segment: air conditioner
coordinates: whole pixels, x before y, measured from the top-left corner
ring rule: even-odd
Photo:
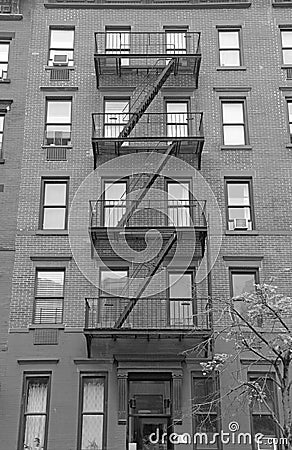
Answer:
[[[234,219],[234,229],[237,230],[247,230],[248,228],[248,219],[244,218],[242,219]]]
[[[56,66],[68,66],[68,55],[66,54],[55,54],[53,57],[53,65]]]

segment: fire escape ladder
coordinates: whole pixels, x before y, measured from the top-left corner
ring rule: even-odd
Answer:
[[[120,139],[127,138],[144,113],[158,93],[161,88],[166,81],[169,77],[172,71],[175,70],[176,64],[176,58],[171,58],[167,63],[165,67],[153,82],[151,76],[153,73],[157,74],[158,67],[157,66],[158,60],[147,75],[145,85],[142,85],[141,89],[137,87],[136,97],[129,113],[129,119],[120,133],[118,137]],[[118,143],[121,147],[122,142]]]
[[[139,205],[147,194],[150,188],[158,177],[163,169],[167,163],[171,155],[176,153],[178,149],[179,143],[175,141],[168,145],[166,152],[163,155],[159,164],[155,172],[151,174],[143,187],[140,192],[137,198],[131,202],[131,204],[128,210],[121,218],[116,227],[122,227],[126,226],[128,222]],[[144,174],[141,174],[138,180],[136,181],[135,186],[136,186]],[[150,157],[151,155],[156,152],[151,152]]]
[[[121,328],[127,319],[131,312],[151,281],[152,278],[155,274],[159,268],[161,264],[173,246],[177,239],[177,235],[176,231],[173,231],[170,237],[165,243],[156,257],[155,260],[151,266],[150,270],[147,276],[139,287],[135,296],[135,298],[131,299],[126,306],[119,317],[114,325],[114,328]],[[140,268],[141,265],[137,266]],[[143,262],[142,266],[145,264]],[[130,278],[133,280],[133,277]]]

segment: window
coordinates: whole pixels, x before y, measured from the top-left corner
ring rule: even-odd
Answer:
[[[50,28],[50,40],[49,55],[48,66],[73,66],[74,62],[74,29],[64,29]]]
[[[283,64],[286,65],[292,65],[292,29],[290,30],[281,30],[282,51]]]
[[[200,376],[199,374],[193,377],[193,385],[192,389],[193,395],[193,403],[192,407],[193,411],[193,424],[195,433],[206,433],[209,438],[213,439],[213,434],[218,432],[219,427],[218,426],[219,397],[219,382],[218,377],[214,378],[211,376]]]
[[[67,216],[68,180],[61,180],[51,179],[49,180],[42,180],[42,194],[41,217],[41,229],[46,230],[65,230],[67,227]]]
[[[9,48],[9,43],[7,42],[0,42],[0,81],[3,80],[7,79],[8,69]]]
[[[127,181],[106,181],[104,184],[104,190],[103,213],[103,222],[104,226],[109,227],[113,227],[117,226],[119,222],[122,218],[126,211],[126,203],[127,185]]]
[[[106,54],[130,54],[130,35],[131,27],[123,27],[119,28],[111,27],[106,27]],[[129,65],[129,58],[121,58],[121,65]]]
[[[105,113],[104,126],[104,137],[109,138],[117,138],[127,123],[129,119],[129,99],[128,99],[106,100],[105,101],[104,109]]]
[[[45,145],[53,145],[66,146],[71,144],[71,100],[47,100],[46,118],[45,135]]]
[[[167,137],[187,137],[189,133],[188,130],[188,101],[167,101],[166,104],[167,126]]]
[[[38,269],[36,273],[36,280],[35,299],[33,323],[62,323],[63,317],[64,284],[65,274],[65,269]]]
[[[252,293],[255,289],[255,285],[259,283],[258,274],[258,269],[251,269],[245,268],[247,269],[230,269],[231,283],[231,297],[239,297],[245,293]]]
[[[22,409],[21,432],[21,449],[35,449],[33,448],[47,449],[47,440],[48,416],[49,410],[49,397],[50,379],[49,375],[38,375],[34,376],[26,376],[24,384],[24,388]]]
[[[271,437],[275,437],[277,433],[275,422],[273,418],[272,412],[276,414],[277,410],[276,405],[276,393],[274,380],[271,375],[265,373],[259,374],[250,373],[248,378],[250,383],[257,383],[259,391],[263,392],[264,400],[260,402],[260,398],[255,395],[250,406],[252,427],[252,431],[253,435],[260,434],[264,435],[266,438]]]
[[[227,30],[219,30],[219,65],[222,67],[237,67],[242,65],[241,59],[240,38],[240,30],[229,29]]]
[[[244,101],[222,101],[222,114],[223,136],[223,144],[228,146],[243,145],[247,145],[247,138],[245,118],[245,106]]]
[[[292,144],[292,100],[289,100],[288,102],[287,100],[288,114],[289,130],[290,141]]]
[[[166,53],[171,54],[186,54],[187,50],[187,34],[186,30],[165,29],[166,47]]]
[[[6,115],[2,114],[0,116],[0,160],[3,156],[3,144],[4,128],[4,122],[5,116]]]
[[[190,193],[190,182],[167,182],[167,202],[168,208],[167,215],[168,221],[170,226],[187,227],[191,226],[191,216]]]
[[[106,405],[105,392],[106,380],[105,376],[98,376],[93,374],[91,375],[82,375],[81,380],[81,397],[80,420],[80,429],[79,450],[92,449],[101,449],[105,448],[105,440],[106,432],[105,434],[106,422]]]
[[[239,230],[243,231],[252,230],[254,227],[254,223],[252,203],[252,190],[251,179],[226,179],[227,216],[227,230]]]
[[[187,326],[193,326],[194,322],[193,301],[193,273],[191,272],[179,273],[181,272],[169,272],[169,316],[170,326],[179,328]]]

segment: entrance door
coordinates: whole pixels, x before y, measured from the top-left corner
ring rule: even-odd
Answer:
[[[128,438],[130,443],[136,444],[137,450],[169,450],[173,447],[169,443],[167,437],[171,434],[170,393],[170,380],[131,380],[129,383],[129,417]]]

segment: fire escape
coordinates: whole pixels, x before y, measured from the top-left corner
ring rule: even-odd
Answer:
[[[175,125],[171,113],[147,112],[149,108],[167,81],[176,77],[180,73],[189,73],[197,88],[201,56],[200,51],[200,35],[196,33],[189,33],[185,31],[170,34],[165,45],[165,33],[131,33],[131,42],[139,42],[139,51],[129,48],[129,36],[123,32],[109,39],[106,33],[96,33],[95,67],[98,87],[104,76],[114,73],[121,78],[126,74],[140,74],[140,82],[131,95],[130,106],[126,105],[122,111],[111,113],[93,113],[92,118],[92,141],[95,169],[100,153],[113,151],[116,155],[126,152],[149,151],[149,162],[152,155],[158,153],[161,157],[155,171],[150,174],[146,167],[131,186],[131,197],[114,202],[111,209],[112,219],[108,224],[104,223],[104,217],[105,200],[90,201],[90,231],[93,245],[97,246],[110,228],[116,236],[123,234],[138,235],[154,224],[148,223],[144,228],[137,226],[137,218],[141,212],[141,207],[149,206],[149,211],[156,206],[148,197],[150,188],[160,176],[171,156],[186,152],[197,154],[197,168],[200,169],[202,148],[204,143],[202,120],[202,113],[187,111],[175,115]],[[142,318],[154,313],[161,301],[152,297],[145,299],[145,293],[153,277],[161,268],[162,263],[175,250],[178,240],[178,229],[192,228],[186,219],[177,219],[186,213],[186,206],[200,240],[203,256],[206,236],[205,201],[191,200],[178,203],[171,207],[174,221],[166,220],[164,216],[170,208],[167,200],[159,201],[156,210],[161,211],[162,218],[158,225],[161,235],[152,237],[149,242],[149,258],[145,255],[146,262],[137,264],[126,284],[115,301],[109,298],[97,299],[86,299],[86,307],[85,334],[87,342],[88,355],[91,355],[91,342],[94,337],[116,337],[126,332],[131,335],[145,334],[145,328],[148,335],[161,335],[165,329],[168,335],[176,335],[180,337],[194,324],[189,314],[187,318],[180,318],[177,323],[163,323],[163,317],[150,325],[143,322]],[[209,326],[208,311],[198,326],[204,333]],[[152,259],[151,255],[162,238],[162,243],[159,250]],[[141,280],[137,286],[136,279]],[[110,48],[105,47],[110,42]]]

